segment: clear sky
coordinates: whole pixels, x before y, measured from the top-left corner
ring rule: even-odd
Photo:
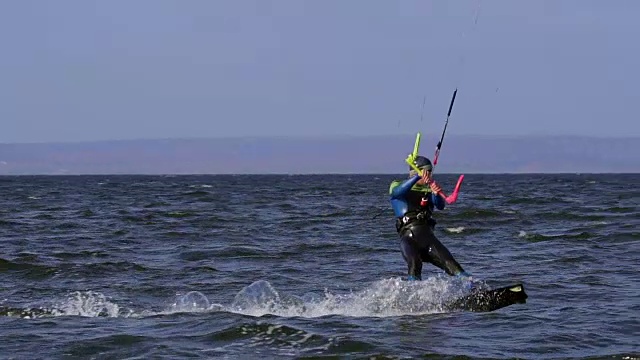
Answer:
[[[285,0],[180,0],[42,1],[0,1],[0,142],[74,141],[112,139],[262,135],[367,135],[441,131],[451,94],[456,87],[460,87],[449,129],[457,134],[564,134],[614,136],[640,136],[640,20],[640,1],[628,0],[471,1]],[[420,123],[420,111],[424,96],[426,101],[424,122]]]

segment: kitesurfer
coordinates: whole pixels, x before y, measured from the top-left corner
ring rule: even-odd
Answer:
[[[413,161],[416,168],[410,167],[408,179],[403,181],[396,180],[391,183],[389,190],[391,203],[396,219],[396,229],[400,237],[400,244],[402,255],[408,266],[408,280],[421,280],[423,262],[429,262],[443,270],[451,276],[470,276],[453,257],[447,248],[434,236],[434,230],[436,223],[432,216],[434,209],[443,210],[446,202],[442,194],[442,188],[431,178],[433,167],[431,161],[423,156],[416,156]]]

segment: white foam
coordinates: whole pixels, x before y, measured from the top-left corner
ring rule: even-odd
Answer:
[[[587,226],[592,226],[609,225],[610,223],[611,222],[604,221],[591,221],[584,224]]]
[[[47,313],[54,316],[115,317],[132,317],[136,318],[179,313],[217,312],[222,311],[258,317],[269,314],[284,317],[302,317],[311,318],[332,315],[339,315],[353,317],[383,317],[440,313],[445,311],[444,305],[453,299],[465,294],[463,280],[446,276],[437,276],[419,281],[406,282],[398,278],[383,279],[364,286],[359,290],[341,294],[325,290],[323,294],[309,293],[300,296],[287,294],[277,291],[268,281],[260,280],[249,285],[239,291],[230,305],[223,305],[211,302],[205,295],[198,291],[191,291],[185,294],[177,294],[174,300],[162,311],[144,310],[136,314],[131,310],[124,310],[101,293],[92,291],[76,292],[52,307]],[[276,327],[269,331],[278,331]]]
[[[357,317],[381,317],[437,313],[443,312],[443,306],[448,300],[463,295],[461,283],[450,278],[433,277],[420,281],[408,282],[395,278],[377,281],[365,287],[361,290],[344,294],[334,294],[329,291],[325,291],[323,296],[315,296],[308,294],[302,297],[280,293],[270,284],[266,281],[257,281],[241,290],[236,296],[232,304],[221,310],[252,316],[262,316],[268,314],[286,317],[318,317],[330,315],[339,315]]]
[[[171,304],[167,312],[171,313],[180,312],[202,312],[209,311],[211,308],[208,298],[203,294],[197,291],[191,291],[186,294],[182,296],[178,295],[175,302]]]
[[[67,299],[56,305],[54,310],[52,311],[52,315],[59,316],[65,316],[74,315],[88,317],[96,317],[101,316],[116,317],[120,316],[120,309],[118,305],[108,300],[106,296],[98,292],[88,291],[83,292],[75,292]]]

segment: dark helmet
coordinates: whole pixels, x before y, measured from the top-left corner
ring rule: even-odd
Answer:
[[[423,170],[431,171],[433,167],[431,161],[427,158],[423,156],[417,156],[414,161],[414,163],[419,169]],[[411,166],[409,170],[412,170]]]

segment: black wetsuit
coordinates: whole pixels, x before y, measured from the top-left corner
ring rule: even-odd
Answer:
[[[408,266],[408,280],[421,280],[422,262],[429,262],[440,268],[451,276],[468,275],[454,258],[447,248],[438,240],[433,232],[436,222],[431,216],[434,208],[441,210],[445,208],[445,202],[442,197],[431,192],[430,187],[416,185],[421,176],[417,175],[402,182],[394,180],[389,189],[393,209],[396,217],[396,228],[401,239],[400,241],[402,254]]]

